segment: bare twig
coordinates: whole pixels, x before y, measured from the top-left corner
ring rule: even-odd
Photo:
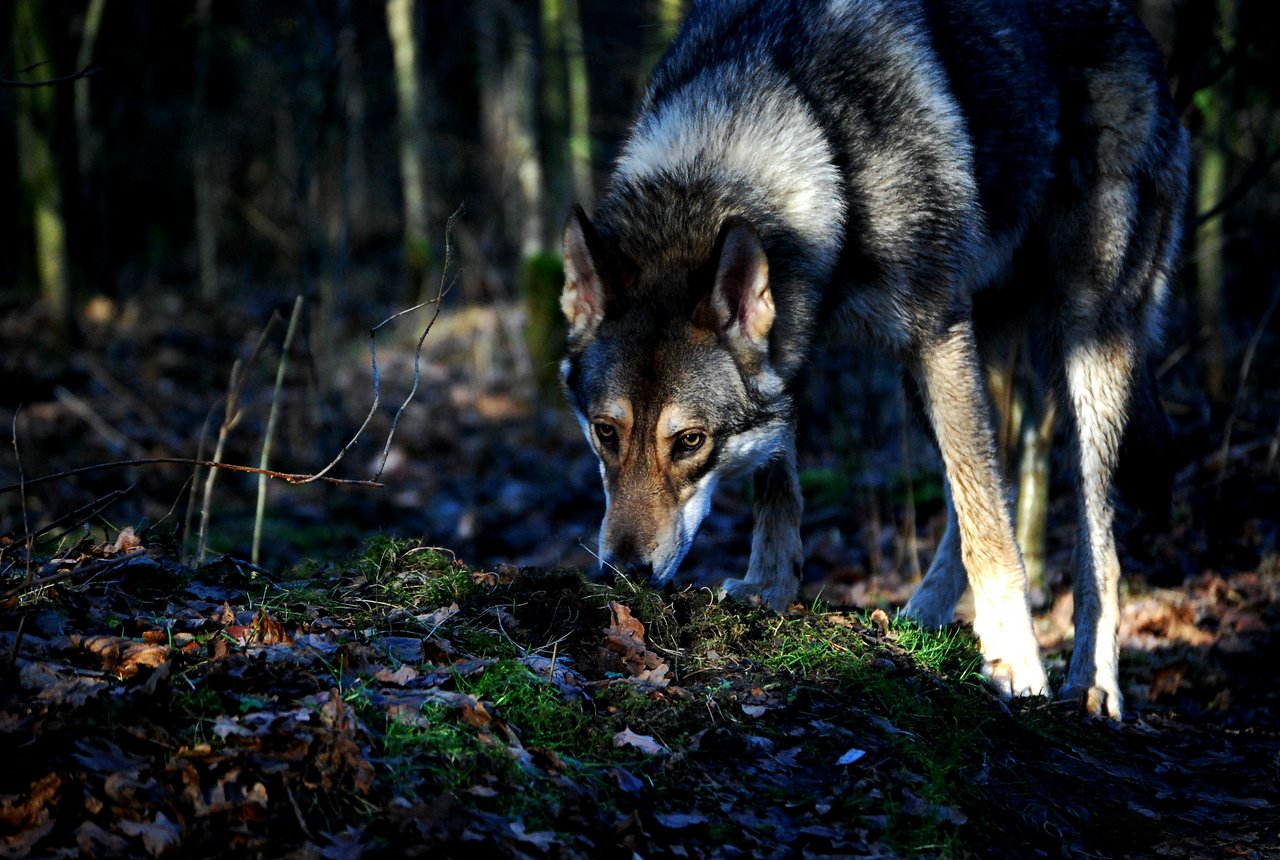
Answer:
[[[14,414],[11,426],[11,440],[17,472],[19,477],[17,488],[19,490],[24,532],[27,536],[25,549],[26,579],[29,583],[32,577],[32,560],[34,540],[31,535],[28,519],[28,513],[26,501],[26,481],[21,459],[17,438],[17,424],[20,411],[20,407]]]
[[[271,478],[283,480],[291,484],[302,484],[320,480],[333,484],[381,488],[383,484],[371,480],[324,478],[311,474],[288,473],[254,467],[203,459],[176,457],[152,457],[108,462],[85,466],[26,480],[25,487],[101,470],[149,465],[173,464],[218,469],[253,474],[264,474]],[[0,487],[0,494],[22,489],[23,483]]]
[[[612,571],[616,576],[620,576],[626,579],[625,572],[614,565],[606,561],[597,553],[579,539],[578,545],[585,550],[591,555],[596,558],[602,567],[606,567]]]
[[[1273,166],[1280,161],[1280,148],[1276,148],[1265,155],[1255,160],[1234,187],[1230,190],[1213,206],[1207,211],[1196,216],[1191,227],[1196,230],[1205,223],[1222,215],[1242,200],[1268,173]]]
[[[147,556],[141,552],[134,552],[117,558],[87,562],[55,573],[36,578],[0,592],[0,599],[7,599],[34,590],[40,589],[64,580],[80,576],[93,576],[108,572]]]
[[[74,81],[95,75],[102,70],[97,64],[89,64],[77,72],[64,76],[36,81],[17,81],[10,78],[0,78],[0,88],[13,88],[26,89],[53,86]],[[50,61],[45,61],[23,69],[15,70],[15,74],[22,74],[44,65]]]
[[[1218,474],[1216,490],[1220,493],[1222,481],[1235,423],[1244,404],[1246,385],[1256,351],[1262,336],[1266,329],[1272,316],[1280,304],[1280,286],[1277,286],[1273,291],[1268,305],[1255,328],[1245,351],[1241,364],[1240,375],[1231,411],[1224,425],[1222,445],[1219,450],[1219,460],[1223,467]]]
[[[88,425],[106,444],[112,453],[125,454],[139,457],[146,449],[123,433],[110,425],[90,404],[63,386],[56,386],[54,393],[59,402]]]
[[[30,533],[26,500],[25,479],[17,439],[17,424],[20,409],[15,411],[11,427],[11,439],[19,480],[20,498],[23,521],[23,530],[26,535],[24,561],[26,569],[23,587],[28,586],[33,580],[32,561],[34,541]],[[25,612],[19,622],[9,660],[6,673],[11,674],[16,664],[17,656],[24,634],[26,617]]]
[[[79,525],[92,519],[104,510],[112,503],[132,491],[137,486],[136,482],[125,488],[112,491],[68,513],[57,518],[49,524],[22,538],[22,542],[41,540],[45,535],[66,523],[71,522],[76,523],[51,539],[55,542],[59,541]]]
[[[238,359],[233,365],[228,392],[225,403],[224,419],[219,429],[218,438],[212,459],[215,463],[221,462],[226,442],[230,434],[241,418],[239,399],[250,371],[259,357],[271,330],[280,319],[279,313],[274,311],[261,332],[247,363],[242,364]],[[200,525],[196,553],[197,564],[203,564],[207,548],[208,525],[212,496],[217,470],[211,469],[206,476],[201,507]]]
[[[418,340],[414,365],[414,382],[411,390],[396,412],[383,449],[379,467],[372,480],[376,482],[382,475],[399,419],[416,392],[420,382],[420,360],[423,344],[440,314],[443,299],[453,286],[454,281],[445,281],[452,262],[453,251],[451,238],[455,224],[463,211],[461,205],[448,219],[445,234],[445,258],[439,285],[435,297],[394,314],[370,329],[370,351],[374,391],[373,401],[362,423],[348,442],[330,463],[311,476],[309,480],[319,480],[335,467],[356,444],[375,414],[380,404],[380,380],[376,352],[376,335],[379,330],[400,317],[430,305],[435,305],[432,315]]]
[[[190,563],[190,556],[188,545],[195,510],[200,474],[200,466],[196,465],[192,470],[191,476],[188,480],[188,497],[181,535],[181,549],[180,560],[184,566]],[[202,424],[198,440],[196,459],[199,463],[204,461],[209,428],[217,404],[210,407]]]
[[[260,458],[259,467],[264,470],[268,469],[270,455],[279,413],[280,398],[287,366],[288,355],[292,346],[304,303],[302,295],[298,295],[290,317],[277,369],[271,405]],[[254,564],[259,563],[263,520],[265,515],[266,487],[267,475],[259,474],[258,479],[257,496],[251,552],[251,559]]]

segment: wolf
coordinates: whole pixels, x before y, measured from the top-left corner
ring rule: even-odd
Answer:
[[[797,595],[802,567],[801,496],[796,463],[796,398],[819,333],[876,345],[898,358],[918,388],[941,455],[946,481],[946,529],[926,576],[903,611],[926,626],[946,625],[966,587],[972,588],[984,674],[1006,696],[1049,694],[1029,611],[1026,577],[995,448],[983,363],[1009,333],[1029,329],[1070,422],[1078,484],[1078,540],[1074,558],[1075,646],[1061,695],[1094,714],[1120,719],[1123,705],[1117,676],[1118,562],[1113,530],[1113,477],[1132,402],[1153,399],[1146,361],[1155,346],[1184,216],[1189,146],[1171,101],[1159,50],[1124,0],[700,0],[657,66],[594,216],[575,206],[564,227],[562,307],[568,326],[562,385],[599,462],[606,498],[599,553],[604,565],[643,572],[657,585],[673,577],[725,476],[752,472],[754,528],[746,577],[724,582],[723,593],[782,609]]]

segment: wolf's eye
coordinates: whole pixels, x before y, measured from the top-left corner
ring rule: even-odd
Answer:
[[[690,431],[680,435],[677,439],[676,446],[676,455],[688,455],[698,450],[705,443],[706,437],[705,433],[698,431]]]
[[[604,423],[596,423],[593,426],[598,439],[603,446],[612,450],[617,445],[617,433],[616,428],[612,425]]]

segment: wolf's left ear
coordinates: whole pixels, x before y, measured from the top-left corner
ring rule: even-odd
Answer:
[[[733,343],[757,352],[767,350],[768,335],[775,317],[775,306],[769,286],[769,268],[763,245],[755,229],[744,219],[729,219],[722,228],[718,244],[720,251],[714,284],[710,294],[695,314],[695,323],[704,325],[709,322]]]
[[[596,244],[595,233],[582,208],[576,204],[565,222],[563,237],[563,263],[565,279],[560,305],[569,325],[569,341],[571,345],[580,344],[591,337],[604,317],[605,303],[604,290],[591,244]]]

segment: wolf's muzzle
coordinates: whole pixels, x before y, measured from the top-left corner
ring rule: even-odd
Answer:
[[[628,562],[612,557],[606,557],[602,565],[607,570],[647,584],[653,584],[654,572],[653,564],[646,562]]]

